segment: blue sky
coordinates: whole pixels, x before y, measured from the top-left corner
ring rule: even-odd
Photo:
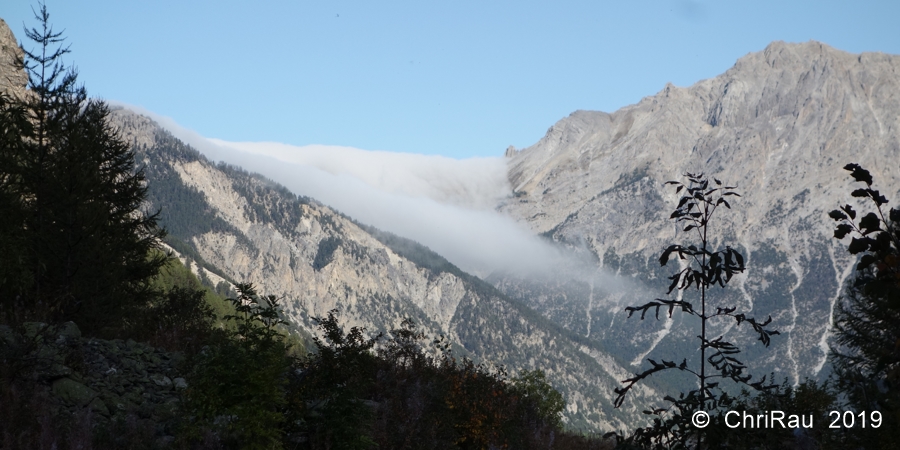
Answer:
[[[65,29],[72,51],[67,60],[75,64],[90,95],[141,106],[208,137],[232,141],[274,141],[296,145],[321,144],[455,157],[500,156],[509,144],[521,148],[535,143],[553,123],[577,109],[612,111],[660,91],[667,81],[683,87],[726,71],[740,56],[763,49],[772,40],[796,42],[814,39],[849,52],[876,51],[900,54],[900,1],[690,1],[686,0],[626,1],[344,1],[322,2],[280,1],[179,1],[47,0],[54,28]],[[0,13],[21,41],[23,24],[33,25],[30,0],[4,0]]]

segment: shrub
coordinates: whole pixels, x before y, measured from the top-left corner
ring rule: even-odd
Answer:
[[[282,442],[287,376],[290,364],[283,335],[277,327],[283,323],[275,296],[260,298],[251,284],[237,284],[238,297],[230,299],[237,312],[224,318],[233,323],[235,329],[215,340],[197,354],[192,362],[193,370],[189,376],[183,409],[188,421],[182,433],[182,440],[195,443],[212,436],[228,448],[261,449],[281,448]]]
[[[768,347],[771,337],[780,333],[768,329],[771,319],[761,322],[736,311],[735,307],[719,305],[713,308],[708,297],[709,290],[717,285],[722,288],[736,275],[745,270],[743,255],[729,246],[716,251],[712,246],[712,237],[709,233],[711,220],[720,206],[730,209],[729,198],[738,197],[734,186],[725,185],[713,177],[712,182],[702,174],[687,173],[688,185],[675,181],[669,181],[682,196],[676,208],[670,216],[689,235],[696,235],[697,242],[685,245],[673,244],[664,250],[659,260],[663,267],[676,255],[681,263],[681,269],[671,276],[667,295],[678,290],[676,299],[656,299],[640,306],[626,308],[629,318],[638,311],[642,320],[652,311],[658,320],[661,308],[670,317],[676,309],[697,319],[700,330],[698,341],[699,365],[688,364],[686,357],[681,362],[649,359],[650,368],[623,381],[624,386],[616,389],[615,408],[622,405],[628,392],[639,382],[652,375],[673,370],[689,374],[697,379],[698,387],[676,397],[668,395],[663,399],[670,406],[646,409],[644,413],[653,417],[652,426],[637,428],[627,440],[638,445],[660,448],[693,444],[701,449],[704,430],[693,426],[690,422],[694,412],[702,410],[715,415],[717,410],[727,407],[734,401],[719,383],[726,380],[764,392],[775,389],[776,385],[766,383],[766,376],[752,382],[746,366],[737,358],[741,350],[722,336],[712,337],[707,334],[707,323],[714,319],[733,319],[737,325],[747,324],[753,328],[762,344]],[[697,292],[696,305],[687,299],[691,291]]]
[[[889,201],[873,186],[874,180],[868,171],[856,164],[849,164],[844,167],[855,181],[866,186],[852,191],[851,196],[871,201],[876,209],[860,217],[849,203],[828,214],[837,223],[833,237],[841,239],[851,236],[847,249],[850,254],[859,256],[856,271],[834,313],[835,338],[832,353],[839,389],[845,394],[850,407],[859,412],[879,411],[886,425],[875,429],[854,428],[846,431],[851,445],[873,448],[892,448],[897,444],[893,432],[900,423],[900,226],[900,209],[892,208],[885,214],[884,207]]]

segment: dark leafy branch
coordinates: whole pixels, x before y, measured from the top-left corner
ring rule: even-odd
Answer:
[[[858,237],[852,237],[847,250],[853,255],[864,253],[857,266],[857,270],[865,269],[876,262],[878,253],[887,252],[892,248],[900,248],[899,235],[896,224],[900,223],[900,209],[891,208],[886,220],[882,206],[889,202],[878,190],[872,189],[873,180],[871,174],[857,164],[851,163],[844,167],[856,181],[866,183],[866,188],[858,188],[851,193],[853,197],[870,199],[876,206],[877,212],[870,212],[864,216],[856,223],[857,214],[851,205],[847,204],[829,213],[829,217],[838,222],[834,232],[834,238],[841,239],[854,232]]]
[[[668,317],[672,318],[672,313],[676,307],[680,307],[682,311],[694,315],[700,315],[693,308],[689,302],[678,300],[657,299],[643,305],[635,307],[626,307],[626,311],[628,312],[628,319],[632,316],[634,312],[641,311],[641,321],[645,318],[646,313],[651,309],[655,309],[655,314],[657,321],[659,318],[659,310],[663,307],[667,308],[668,312]]]
[[[847,249],[850,254],[859,256],[855,272],[836,305],[834,315],[834,339],[831,350],[839,389],[846,396],[849,406],[857,410],[880,410],[887,423],[897,423],[900,415],[896,406],[900,401],[900,393],[895,386],[896,374],[900,372],[900,264],[900,208],[885,208],[889,200],[873,187],[873,178],[869,171],[853,163],[844,166],[855,182],[865,185],[850,192],[852,196],[874,204],[874,211],[866,213],[857,211],[847,203],[827,215],[836,222],[834,237],[840,240],[851,237]],[[896,434],[894,429],[870,430],[863,433],[847,432],[852,444],[844,447],[865,448],[891,448],[896,446]]]
[[[639,382],[653,374],[672,369],[688,372],[698,376],[700,375],[687,367],[686,358],[679,365],[672,361],[662,360],[658,363],[652,359],[647,358],[652,367],[640,373],[637,373],[632,377],[622,381],[625,386],[613,390],[617,395],[613,405],[617,408],[624,402],[625,396],[630,389]]]
[[[717,178],[708,179],[702,174],[687,173],[687,184],[677,181],[668,182],[681,196],[675,209],[670,216],[681,228],[683,232],[696,234],[697,243],[668,245],[658,260],[663,267],[677,257],[682,268],[671,276],[667,294],[677,290],[682,292],[678,299],[656,299],[639,306],[626,307],[629,318],[639,311],[642,321],[650,311],[659,320],[660,310],[666,311],[670,319],[676,309],[700,319],[701,333],[699,339],[700,367],[690,367],[685,357],[679,365],[673,361],[648,359],[651,367],[622,381],[623,385],[615,390],[614,407],[620,407],[632,388],[649,377],[666,371],[675,370],[692,374],[698,379],[698,387],[676,398],[667,395],[663,399],[670,406],[643,411],[654,417],[651,427],[639,428],[627,440],[642,446],[655,446],[686,445],[694,435],[697,448],[701,447],[702,436],[695,433],[688,420],[691,412],[701,409],[714,410],[730,403],[731,399],[719,386],[719,379],[727,379],[758,391],[767,391],[777,388],[764,377],[755,382],[747,372],[748,368],[738,357],[741,349],[721,336],[711,339],[707,337],[707,322],[714,317],[731,317],[740,325],[747,323],[753,328],[760,340],[767,348],[778,331],[770,329],[771,317],[761,322],[736,311],[736,307],[719,307],[713,312],[707,310],[707,291],[714,286],[724,287],[736,275],[746,270],[744,258],[737,250],[729,246],[717,250],[710,247],[710,224],[716,210],[721,206],[731,210],[730,197],[740,197],[735,186],[726,186]],[[699,302],[691,302],[681,299],[689,291],[699,291]],[[706,373],[708,364],[715,373]]]
[[[771,336],[780,334],[780,332],[776,330],[770,330],[766,328],[772,321],[771,315],[764,322],[760,323],[751,317],[748,317],[744,314],[733,314],[736,308],[717,308],[717,313],[709,317],[720,316],[729,316],[734,318],[739,326],[744,322],[746,322],[751,325],[754,330],[758,335],[758,339],[762,342],[764,346],[769,347],[771,340]]]

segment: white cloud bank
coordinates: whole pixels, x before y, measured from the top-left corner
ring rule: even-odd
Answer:
[[[260,173],[286,187],[296,194],[309,196],[362,222],[416,241],[434,250],[464,270],[481,275],[500,269],[516,271],[540,270],[544,263],[554,258],[556,251],[513,220],[498,213],[489,207],[494,205],[505,184],[505,171],[501,179],[489,165],[497,165],[497,161],[456,161],[438,157],[386,153],[389,161],[371,161],[371,171],[358,161],[348,160],[345,166],[340,156],[316,153],[314,157],[323,159],[332,165],[328,171],[317,165],[296,162],[297,155],[275,155],[261,153],[259,146],[252,151],[241,150],[220,141],[213,143],[217,147],[202,150],[208,157]],[[327,150],[300,148],[300,153]],[[246,149],[254,144],[241,144]],[[478,191],[479,186],[491,189]],[[493,174],[494,178],[481,178]]]
[[[197,149],[211,160],[224,162],[261,174],[286,187],[296,194],[311,197],[362,222],[416,241],[430,248],[464,270],[482,276],[498,270],[525,273],[546,273],[561,261],[559,251],[510,218],[493,210],[497,202],[511,192],[506,176],[506,163],[503,157],[456,160],[447,157],[364,150],[346,147],[315,145],[300,147],[277,143],[237,143],[207,138],[180,126],[172,120],[129,105],[121,105],[152,118],[180,139]]]
[[[347,147],[318,145],[296,146],[271,142],[229,142],[216,139],[208,140],[219,146],[257,155],[268,156],[283,162],[301,166],[314,167],[333,175],[346,175],[359,180],[371,187],[390,194],[429,198],[439,203],[478,209],[493,208],[499,200],[511,192],[506,177],[507,170],[504,158],[472,158],[460,160],[445,157],[380,151],[370,151]]]

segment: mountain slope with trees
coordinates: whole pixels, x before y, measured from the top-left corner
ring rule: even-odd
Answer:
[[[537,145],[510,155],[510,179],[515,189],[499,208],[555,242],[596,262],[582,273],[603,272],[609,276],[521,280],[499,272],[484,281],[463,272],[426,247],[357,222],[309,198],[298,196],[260,176],[208,160],[147,118],[124,109],[109,110],[72,88],[66,126],[49,132],[82,130],[58,147],[74,151],[67,159],[45,149],[33,128],[41,119],[16,109],[28,103],[3,104],[1,204],[6,214],[0,248],[17,259],[3,260],[4,320],[21,323],[22,299],[48,308],[29,317],[55,322],[76,319],[87,335],[112,336],[134,333],[164,346],[165,338],[135,326],[143,316],[158,329],[199,336],[194,343],[216,336],[215,348],[199,359],[213,369],[193,372],[197,380],[216,380],[217,371],[239,359],[264,379],[292,364],[283,359],[288,331],[325,355],[349,345],[350,364],[379,368],[368,337],[395,330],[397,339],[380,350],[399,352],[405,318],[430,340],[438,337],[462,365],[448,365],[444,350],[421,346],[428,360],[421,373],[443,372],[475,395],[487,393],[462,382],[479,378],[507,381],[501,368],[526,378],[541,370],[566,401],[563,417],[566,426],[588,430],[628,429],[645,421],[639,410],[659,399],[653,384],[635,390],[621,411],[612,408],[612,393],[643,359],[678,354],[695,333],[676,318],[623,325],[624,307],[640,293],[603,285],[616,277],[653,292],[669,275],[659,268],[658,251],[677,231],[664,224],[673,195],[661,191],[664,182],[694,170],[737,182],[746,198],[722,230],[722,241],[737,243],[748,268],[718,300],[761,316],[773,314],[773,326],[784,333],[769,353],[749,347],[744,361],[759,374],[770,370],[794,383],[827,372],[829,321],[854,259],[832,240],[825,213],[844,190],[840,168],[849,157],[870,168],[886,186],[899,186],[895,155],[900,154],[897,57],[877,54],[850,55],[817,43],[795,44],[774,43],[762,52],[746,56],[725,74],[688,88],[666,87],[662,92],[613,114],[580,111],[557,123]],[[155,289],[149,279],[165,261],[151,250],[162,235],[153,220],[169,230],[165,242],[181,254],[209,288],[260,306],[237,315],[227,308],[210,311],[213,294],[196,286],[189,290]],[[72,167],[89,174],[97,149],[122,170],[122,207],[94,201],[88,182],[103,176],[76,177],[59,170]],[[280,379],[270,404],[256,404],[272,421],[254,428],[264,440],[287,420],[281,407],[299,399],[280,396],[301,380]],[[129,227],[138,246],[112,246],[124,240],[98,241],[97,214],[112,212],[120,219],[108,232]],[[254,282],[258,292],[275,295],[285,314],[274,335],[262,314],[272,304],[242,288],[236,297],[232,288],[245,279]],[[199,412],[196,433],[217,429],[217,439],[243,439],[222,430],[214,411]],[[337,394],[350,406],[383,395],[368,377],[365,390]],[[123,250],[128,264],[80,277],[95,262]],[[30,191],[24,181],[43,180],[44,161],[59,177]],[[738,342],[755,338],[725,326],[710,331]],[[355,446],[377,437],[357,427],[349,431]],[[311,417],[321,413],[304,402],[325,394],[313,389],[298,407]],[[459,426],[481,439],[491,434],[471,423]],[[84,219],[88,230],[59,226],[72,218]],[[257,362],[250,357],[259,345],[273,351]],[[209,394],[228,397],[243,409],[241,397],[229,391]],[[19,156],[33,154],[41,164],[30,166]],[[25,95],[40,108],[40,89]],[[317,370],[315,358],[305,360],[303,369]],[[296,437],[318,430],[308,422]],[[336,332],[335,316],[351,333]],[[376,420],[363,412],[356,425]],[[187,353],[196,346],[175,338]],[[50,229],[36,241],[26,235]],[[185,311],[185,321],[166,322]],[[92,213],[81,217],[72,204]],[[443,436],[446,427],[428,431]],[[332,337],[312,341],[323,332]]]
[[[553,323],[474,276],[468,275],[422,245],[359,223],[311,199],[297,196],[264,178],[224,164],[214,164],[166,132],[149,119],[126,110],[116,110],[111,119],[145,165],[150,187],[148,194],[152,206],[162,208],[160,221],[169,230],[171,246],[186,245],[185,254],[207,265],[210,270],[229,280],[254,280],[259,290],[279,296],[291,325],[308,337],[317,329],[312,317],[325,317],[333,308],[340,311],[343,323],[382,333],[397,327],[404,318],[411,318],[430,339],[444,335],[460,354],[495,367],[504,366],[514,375],[527,370],[544,370],[550,382],[567,400],[566,418],[568,426],[593,430],[625,428],[640,417],[636,410],[614,411],[608,395],[624,372],[602,346],[584,340]]]
[[[406,314],[389,339],[367,335],[363,327],[343,331],[337,307],[307,321],[315,326],[314,353],[292,345],[289,322],[276,295],[259,295],[251,283],[236,283],[227,304],[160,248],[166,233],[157,226],[153,202],[170,195],[195,207],[199,220],[173,220],[173,243],[207,258],[228,250],[230,258],[253,257],[244,265],[266,264],[269,255],[258,236],[268,229],[292,238],[305,234],[294,219],[307,219],[306,225],[319,230],[319,242],[292,241],[316,251],[305,263],[314,272],[331,270],[346,257],[385,258],[413,266],[410,273],[422,272],[462,286],[459,309],[485,315],[470,303],[481,295],[493,295],[499,320],[525,320],[521,309],[485,285],[477,293],[455,275],[422,269],[386,250],[348,219],[233,167],[212,165],[174,140],[159,153],[131,146],[111,125],[109,108],[102,101],[89,99],[72,70],[61,64],[63,36],[51,30],[46,6],[38,5],[38,28],[27,33],[39,50],[25,52],[29,90],[0,93],[0,202],[5,221],[0,247],[18,257],[0,267],[0,448],[338,448],[452,448],[456,447],[589,448],[597,445],[560,429],[564,401],[538,369],[510,379],[502,367],[473,361],[465,355],[486,358],[440,338],[429,347],[414,323],[417,318],[431,328],[454,328],[455,313],[440,324],[407,299],[390,300],[402,308],[384,311],[377,319],[388,325],[396,314]],[[212,179],[232,203],[227,210],[193,183],[169,184],[154,179],[170,169],[182,180]],[[202,239],[230,242],[231,247],[190,247]],[[240,261],[220,270],[241,277]],[[217,272],[206,261],[191,261],[205,267],[204,275]],[[581,368],[563,357],[556,367]],[[573,346],[562,341],[555,349],[564,354]],[[563,340],[553,329],[543,329],[545,336]],[[340,304],[348,317],[358,311]],[[426,252],[408,243],[405,251]],[[149,165],[137,168],[135,159]]]

